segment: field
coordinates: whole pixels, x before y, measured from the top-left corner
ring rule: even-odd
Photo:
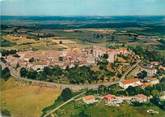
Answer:
[[[17,50],[23,51],[24,50],[53,50],[51,49],[55,50],[59,50],[66,49],[74,47],[86,47],[90,46],[89,42],[88,44],[77,40],[72,39],[68,39],[68,37],[52,37],[44,38],[40,40],[30,39],[25,36],[25,35],[20,37],[18,36],[8,35],[4,35],[3,38],[4,38],[6,42],[7,41],[11,43],[15,43],[15,45],[5,47],[1,47],[1,50],[5,49],[8,50],[12,49]],[[60,43],[61,42],[63,43]]]
[[[80,116],[80,113],[84,113],[90,116],[91,117],[163,117],[165,113],[164,111],[159,109],[159,108],[155,106],[150,104],[146,105],[139,106],[135,107],[127,104],[123,104],[119,107],[106,106],[103,102],[97,103],[93,105],[85,105],[81,103],[78,104],[77,102],[73,102],[71,103],[70,103],[64,107],[62,109],[58,110],[56,114],[60,116],[61,117],[75,117]],[[160,112],[158,113],[160,114],[150,114],[146,112],[148,109],[152,109]]]
[[[1,80],[1,105],[0,105],[2,109],[7,109],[11,113],[13,117],[38,117],[43,113],[41,113],[43,108],[49,105],[57,98],[60,93],[60,91],[59,89],[44,87],[37,86],[33,86],[29,84],[18,81],[12,78],[9,79],[9,80],[5,82]]]

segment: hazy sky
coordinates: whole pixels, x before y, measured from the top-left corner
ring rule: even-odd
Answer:
[[[75,16],[73,15],[84,16],[98,16],[127,15],[165,15],[165,0],[0,0],[1,15],[37,15],[41,16],[45,15],[62,16],[66,16],[64,15],[71,16],[69,15]]]

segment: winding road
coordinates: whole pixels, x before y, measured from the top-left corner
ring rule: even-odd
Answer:
[[[92,84],[87,84],[81,85],[83,84],[78,85],[72,84],[63,84],[50,82],[35,80],[24,78],[20,76],[19,71],[20,70],[17,70],[11,66],[9,64],[0,62],[0,63],[2,67],[2,68],[7,67],[11,70],[10,71],[11,75],[17,79],[18,80],[22,80],[27,82],[31,82],[33,84],[38,84],[43,86],[54,87],[59,87],[61,89],[69,88],[73,90],[73,91],[77,91],[83,89],[96,89],[101,85],[108,86],[112,85],[117,84],[123,80],[124,80],[124,79],[128,74],[130,72],[141,62],[139,59],[139,61],[130,67],[122,76],[119,81],[111,82],[102,83]]]

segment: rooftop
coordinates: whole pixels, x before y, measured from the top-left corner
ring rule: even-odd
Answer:
[[[108,99],[113,99],[117,96],[110,94],[106,95],[105,94],[104,99],[110,100]]]
[[[138,79],[130,79],[122,81],[123,84],[128,84],[135,83],[139,81]]]
[[[83,99],[86,100],[91,100],[96,98],[92,95],[87,95],[89,96],[84,96]]]

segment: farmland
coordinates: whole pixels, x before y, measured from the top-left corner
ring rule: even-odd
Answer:
[[[57,98],[60,93],[60,90],[55,88],[43,87],[37,86],[33,86],[28,83],[24,83],[23,81],[17,81],[13,78],[11,78],[7,81],[6,82],[1,80],[1,90],[2,88],[1,97],[1,108],[4,109],[8,110],[11,114],[12,116],[17,117],[33,117],[31,116],[39,117],[43,108],[49,105]]]

